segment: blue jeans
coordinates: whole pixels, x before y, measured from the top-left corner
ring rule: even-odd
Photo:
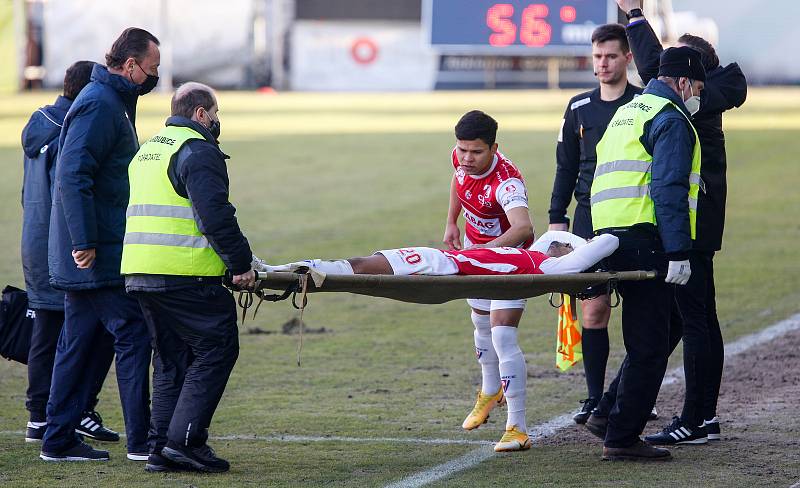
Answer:
[[[65,298],[65,319],[56,352],[49,400],[47,406],[47,428],[42,448],[45,452],[56,453],[72,447],[78,442],[75,431],[93,385],[85,373],[93,361],[94,347],[97,343],[96,337],[102,333],[104,329],[114,337],[114,349],[116,356],[116,371],[127,438],[128,452],[147,452],[147,433],[150,415],[149,404],[149,368],[151,356],[150,338],[137,301],[125,293],[122,287],[67,292]]]

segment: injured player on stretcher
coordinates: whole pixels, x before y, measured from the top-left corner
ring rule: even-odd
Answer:
[[[609,234],[600,235],[589,241],[565,231],[548,231],[527,249],[509,247],[491,248],[474,248],[462,250],[443,250],[427,247],[411,247],[378,251],[370,256],[336,260],[311,259],[278,266],[270,266],[259,260],[254,261],[256,271],[281,272],[306,267],[329,274],[349,275],[357,274],[406,275],[429,275],[434,276],[457,275],[563,274],[577,273],[588,269],[613,253],[618,245],[618,238]]]
[[[370,256],[338,260],[311,259],[279,266],[270,266],[254,257],[254,267],[257,271],[276,272],[290,272],[309,268],[331,275],[424,275],[435,276],[458,275],[493,275],[570,274],[585,271],[613,253],[619,245],[618,238],[608,233],[587,241],[576,235],[562,231],[548,231],[527,249],[510,247],[486,248],[472,248],[464,250],[440,250],[428,247],[412,247],[379,251]],[[476,346],[476,352],[484,380],[475,407],[462,426],[468,431],[484,423],[495,406],[508,402],[508,417],[504,436],[494,447],[494,451],[517,451],[529,449],[532,443],[525,427],[525,394],[527,373],[523,354],[516,344],[516,327],[498,325],[492,328],[491,349],[481,350]],[[500,340],[502,333],[495,340],[494,331],[514,333],[513,347]],[[494,378],[496,384],[486,391],[487,377]]]

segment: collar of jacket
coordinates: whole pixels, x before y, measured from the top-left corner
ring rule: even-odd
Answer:
[[[645,88],[643,94],[652,94],[670,100],[684,113],[687,118],[691,119],[691,116],[686,108],[684,103],[678,94],[667,84],[657,79],[652,79]]]
[[[205,141],[213,145],[222,155],[224,159],[230,159],[230,156],[221,151],[218,143],[211,134],[208,129],[198,122],[192,120],[182,116],[171,116],[165,121],[165,126],[187,127],[199,133],[204,137]]]
[[[91,80],[108,86],[117,92],[129,109],[131,116],[135,115],[136,102],[138,98],[138,85],[123,76],[110,73],[107,67],[99,64],[95,64],[91,76]]]
[[[74,101],[62,95],[56,99],[53,105],[56,108],[62,110],[66,113],[69,109],[73,102]]]

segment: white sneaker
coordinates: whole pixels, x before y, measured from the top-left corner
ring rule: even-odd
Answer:
[[[127,455],[127,459],[133,461],[148,461],[149,457],[149,453],[145,452],[128,452]]]

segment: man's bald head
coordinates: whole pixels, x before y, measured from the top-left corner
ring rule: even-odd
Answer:
[[[197,108],[201,107],[208,111],[215,107],[217,103],[215,93],[213,89],[207,85],[196,82],[187,82],[177,88],[172,98],[171,105],[171,115],[176,116],[182,116],[191,119]]]

